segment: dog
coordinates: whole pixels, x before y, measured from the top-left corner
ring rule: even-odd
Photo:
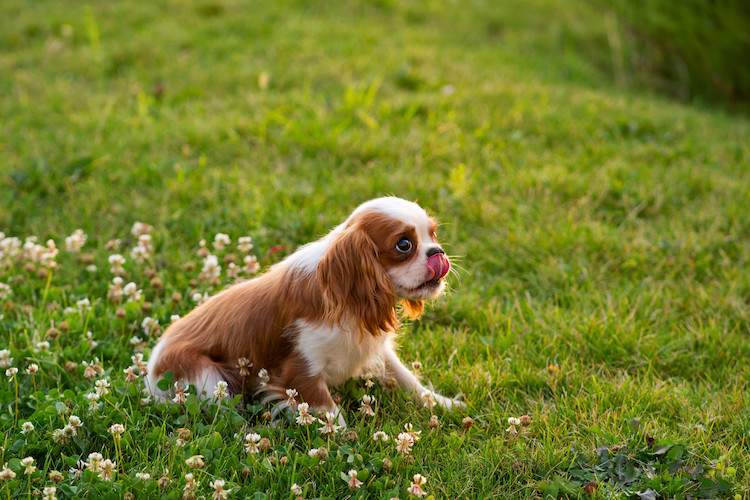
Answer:
[[[215,295],[169,326],[151,353],[148,365],[148,389],[154,396],[164,399],[170,394],[157,388],[157,382],[168,369],[180,380],[193,386],[201,393],[209,393],[220,380],[225,380],[231,393],[263,392],[264,402],[277,401],[281,408],[304,402],[314,409],[339,413],[329,389],[379,366],[382,378],[394,378],[401,388],[449,409],[466,407],[464,403],[429,391],[399,359],[394,348],[394,339],[399,326],[399,313],[411,319],[419,318],[424,308],[424,301],[438,297],[446,290],[445,278],[452,266],[437,238],[437,223],[416,203],[393,197],[383,197],[364,202],[342,223],[321,239],[305,245],[258,277],[234,285]]]

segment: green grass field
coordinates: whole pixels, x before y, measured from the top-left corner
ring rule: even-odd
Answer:
[[[601,61],[615,60],[600,12],[574,1],[484,2],[242,2],[231,0],[144,2],[32,2],[13,0],[0,3],[0,229],[4,234],[0,263],[0,345],[4,381],[0,386],[0,498],[29,498],[54,485],[58,498],[181,498],[192,472],[196,496],[212,497],[217,478],[225,480],[231,498],[407,498],[414,473],[428,478],[422,488],[436,498],[640,498],[750,498],[750,125],[745,117],[673,103],[643,91],[619,89]],[[261,270],[336,225],[360,203],[387,193],[418,201],[442,220],[441,239],[461,267],[448,295],[430,305],[421,320],[403,326],[401,355],[444,395],[463,394],[469,409],[455,413],[426,408],[406,394],[356,379],[338,390],[351,432],[329,437],[290,421],[272,427],[261,416],[268,408],[236,399],[201,403],[192,395],[185,404],[140,403],[142,381],[128,382],[124,372],[137,350],[147,356],[159,333],[141,328],[147,316],[166,328],[172,315],[190,311],[195,292],[212,294],[231,282],[224,257],[231,252],[239,264],[238,237],[252,236]],[[217,253],[224,267],[219,285],[199,281],[198,241],[227,232],[233,245]],[[107,257],[124,254],[125,279],[144,291],[139,301],[117,305],[107,298],[113,277]],[[32,255],[10,257],[11,237],[53,239],[60,250],[53,270]],[[130,255],[135,220],[152,224],[153,257],[139,265]],[[423,433],[410,455],[398,452],[394,440],[408,422]],[[113,474],[74,470],[93,452],[116,463]],[[270,448],[248,454],[242,447],[249,432],[268,438]],[[89,237],[80,252],[66,251],[64,239],[80,228]],[[365,392],[377,398],[374,418],[356,411]],[[508,417],[532,417],[517,435],[509,431]],[[107,379],[109,393],[92,402],[97,380]],[[97,359],[104,372],[88,379],[85,364]],[[201,454],[205,465],[191,470],[184,461]],[[348,472],[353,469],[364,485],[350,490]],[[119,441],[108,431],[115,422],[126,426]],[[307,452],[322,445],[329,451],[325,461]],[[33,457],[37,471],[25,475],[24,458]],[[371,440],[379,429],[391,436],[386,443]],[[120,249],[104,248],[117,237]]]

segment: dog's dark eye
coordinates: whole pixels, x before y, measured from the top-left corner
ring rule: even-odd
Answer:
[[[413,243],[409,239],[405,238],[399,241],[396,246],[396,250],[401,253],[407,253],[411,251],[413,247]]]

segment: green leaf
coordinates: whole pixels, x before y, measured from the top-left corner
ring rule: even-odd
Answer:
[[[196,395],[190,394],[186,397],[186,401],[185,405],[188,413],[192,416],[199,414],[201,410],[201,401]]]
[[[162,378],[157,382],[157,386],[160,390],[165,391],[169,391],[172,386],[174,382],[174,374],[169,370],[164,373]]]
[[[640,428],[641,420],[643,420],[639,417],[640,418],[634,418],[629,421],[628,424],[634,431],[636,431]]]

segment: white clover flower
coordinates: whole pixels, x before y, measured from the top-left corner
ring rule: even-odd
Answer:
[[[228,235],[223,233],[217,233],[214,239],[213,246],[215,249],[220,251],[226,249],[224,248],[232,243]]]
[[[50,487],[44,487],[43,490],[43,494],[42,499],[45,500],[57,500],[57,498],[56,494],[57,488],[53,486],[48,486]]]
[[[318,429],[323,434],[329,436],[336,434],[340,428],[342,427],[334,424],[335,414],[331,412],[325,412],[325,420],[318,419],[319,424],[320,423],[324,425]]]
[[[111,266],[111,273],[118,275],[125,274],[125,269],[124,271],[123,265],[127,260],[120,254],[113,254],[108,257],[108,261]],[[122,286],[122,279],[117,275],[113,280],[114,286]],[[115,281],[115,279],[119,279],[119,282]]]
[[[46,247],[44,251],[39,258],[39,262],[46,267],[51,269],[57,266],[55,259],[58,253],[58,249],[56,248],[54,240],[50,239],[46,243]]]
[[[141,344],[143,341],[144,340],[137,336],[133,336],[129,341],[130,344],[135,346]]]
[[[113,282],[108,291],[108,298],[115,303],[119,303],[122,298],[124,292],[122,286],[123,279],[117,275],[113,280]]]
[[[86,463],[86,467],[93,472],[100,472],[101,468],[103,457],[100,453],[96,452],[91,452],[88,457],[88,462]]]
[[[150,257],[149,247],[142,245],[139,240],[139,244],[131,249],[130,254],[131,257],[136,263],[141,264],[146,260],[148,260]]]
[[[297,496],[298,496],[302,495],[303,491],[301,486],[294,482],[290,488],[291,493]]]
[[[66,445],[69,441],[69,437],[65,433],[64,429],[55,429],[52,433],[52,438],[55,443],[62,445]]]
[[[87,466],[87,463],[82,460],[78,460],[75,467],[71,467],[68,472],[69,472],[71,479],[76,480],[80,478],[84,470]]]
[[[24,422],[21,427],[21,433],[25,435],[26,434],[33,431],[34,427],[33,423],[29,422]]]
[[[247,357],[239,357],[236,366],[241,377],[246,377],[250,375],[250,369],[253,365]]]
[[[364,415],[371,417],[376,415],[371,405],[375,403],[375,398],[369,395],[365,394],[362,398],[362,403],[358,411]]]
[[[75,415],[71,415],[68,420],[68,424],[74,427],[78,427],[82,425],[82,421],[79,417]]]
[[[187,482],[183,489],[183,498],[190,498],[194,496],[194,491],[200,486],[200,482],[194,479],[193,473],[188,473],[184,475]]]
[[[303,402],[298,405],[297,409],[299,414],[296,418],[296,422],[301,425],[305,426],[311,424],[315,422],[315,418],[308,413],[309,408],[309,404]]]
[[[432,408],[436,405],[435,394],[434,392],[428,390],[421,393],[421,398],[424,402],[423,406],[427,408]]]
[[[28,374],[33,374],[38,372],[39,368],[38,364],[32,363],[27,367],[26,372]]]
[[[228,385],[226,381],[222,380],[219,380],[216,385],[214,391],[214,396],[220,401],[229,397],[227,389]]]
[[[0,300],[4,300],[8,298],[12,293],[11,287],[7,284],[0,282]]]
[[[412,448],[414,444],[414,440],[410,433],[399,433],[395,441],[397,449],[400,453],[407,454],[411,453]]]
[[[0,470],[0,480],[5,481],[9,481],[15,479],[16,475],[14,471],[9,468],[8,467],[8,463],[4,464],[2,470]]]
[[[238,243],[237,247],[240,252],[246,253],[250,251],[253,247],[252,238],[248,236],[238,238]]]
[[[405,423],[404,427],[406,431],[412,438],[414,442],[417,442],[421,437],[421,432],[423,431],[414,431],[413,429],[413,425],[410,423]]]
[[[146,316],[142,321],[141,326],[146,336],[150,336],[153,332],[155,328],[159,325],[158,319]]]
[[[11,351],[7,349],[3,349],[1,350],[0,351],[0,368],[5,368],[10,367],[13,363],[13,358],[10,357],[11,353]]]
[[[95,358],[92,362],[83,361],[82,364],[85,367],[84,372],[84,377],[90,379],[94,378],[105,373],[99,362],[98,358]]]
[[[48,351],[50,347],[50,343],[47,341],[41,341],[36,343],[36,350],[40,352],[46,352]]]
[[[383,431],[376,431],[373,435],[372,439],[376,442],[379,441],[386,442],[389,440],[389,436]]]
[[[111,481],[116,470],[116,463],[109,459],[105,459],[101,464],[101,469],[99,474],[99,478],[104,481]]]
[[[29,475],[33,473],[37,470],[35,466],[35,459],[32,457],[26,457],[20,461],[20,465],[24,468],[24,474]]]
[[[203,467],[204,465],[203,455],[194,455],[185,460],[186,465],[189,467],[194,469],[197,468]]]
[[[253,274],[257,273],[260,267],[257,261],[257,257],[250,255],[246,255],[243,260],[245,264],[244,269],[248,274]]]
[[[123,373],[126,375],[125,380],[127,383],[131,383],[135,382],[138,378],[138,376],[134,371],[133,367],[131,366],[123,370]]]
[[[37,244],[37,237],[33,236],[25,238],[22,249],[21,253],[23,259],[28,260],[35,262],[39,262],[41,254],[44,252],[44,247]]]
[[[65,242],[65,246],[67,251],[74,252],[79,252],[87,240],[87,235],[83,233],[82,229],[76,229],[71,236],[66,237]]]
[[[123,288],[123,292],[128,298],[128,302],[136,302],[140,301],[142,293],[142,289],[137,289],[137,285],[133,282],[128,282]]]
[[[358,474],[357,471],[352,469],[353,470],[349,470],[348,475],[349,476],[348,487],[353,490],[359,489],[362,485],[362,481],[358,480],[357,477]]]
[[[267,385],[270,381],[270,377],[267,370],[263,368],[259,370],[257,375],[260,381],[260,385],[262,386]]]
[[[109,429],[110,434],[112,434],[118,440],[125,431],[125,429],[124,425],[118,423],[114,423],[116,424],[111,425]]]
[[[151,244],[151,242],[152,238],[150,234],[143,234],[139,236],[138,237],[138,244],[143,247],[150,251],[152,249]]]
[[[171,400],[177,404],[186,404],[186,398],[189,394],[186,389],[188,388],[182,386],[177,380],[174,384],[175,390],[175,397]]]
[[[110,382],[106,379],[100,379],[95,382],[95,389],[96,393],[100,396],[106,396],[109,392]]]
[[[212,482],[210,482],[210,486],[215,490],[210,496],[215,500],[222,500],[226,499],[231,491],[231,489],[224,489],[225,483],[223,479],[218,478]]]
[[[180,316],[177,314],[173,314],[172,316],[171,314],[170,321],[173,322],[174,322],[180,319]]]
[[[83,298],[85,299],[77,300],[76,305],[78,310],[82,315],[89,311],[91,308],[91,304],[89,299],[87,298]]]
[[[430,429],[435,429],[439,427],[440,425],[437,415],[432,415],[429,420],[429,424],[428,424]]]
[[[204,260],[204,264],[202,269],[202,273],[208,278],[219,278],[221,271],[221,267],[218,263],[218,258],[214,255],[208,255]]]
[[[131,229],[131,234],[137,238],[145,234],[149,234],[153,230],[152,226],[146,223],[140,221],[136,221],[133,225]]]
[[[248,433],[245,437],[245,443],[244,447],[246,453],[251,454],[255,454],[259,453],[260,449],[258,444],[261,439],[260,435],[256,433]]]
[[[230,278],[235,278],[240,275],[239,274],[241,270],[234,262],[230,262],[227,267],[226,275]]]
[[[14,377],[18,372],[18,369],[15,367],[11,367],[6,370],[5,374],[10,378]]]
[[[298,396],[298,392],[294,389],[286,389],[286,393],[287,397],[286,404],[291,407],[292,407],[296,406],[297,402],[296,401],[296,397]]]
[[[150,474],[145,472],[137,472],[135,475],[136,478],[142,481],[146,481],[150,479]]]
[[[415,474],[413,477],[413,481],[407,491],[410,495],[416,497],[420,498],[429,494],[421,488],[427,481],[425,477],[419,474]]]
[[[515,417],[509,417],[508,420],[507,419],[509,425],[516,426],[520,426],[521,422],[519,418]]]

